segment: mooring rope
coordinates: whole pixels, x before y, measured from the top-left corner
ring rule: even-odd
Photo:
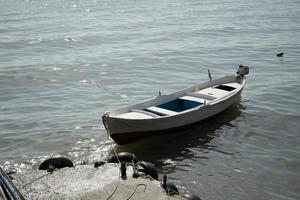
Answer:
[[[134,189],[133,192],[125,199],[127,200],[131,199],[136,192],[137,188],[140,186],[144,186],[144,191],[145,191],[147,187],[146,184],[140,183],[141,184],[137,184]],[[107,200],[109,200],[116,192],[119,186],[121,181],[120,182],[121,176],[121,169],[119,172],[118,181],[117,185],[114,190],[106,199]],[[113,150],[118,162],[121,168],[121,162],[116,151],[114,147],[113,146]],[[132,159],[132,164],[134,168],[134,159]]]
[[[134,190],[130,196],[125,199],[128,200],[134,195],[136,191],[139,186],[144,186],[144,193],[147,187],[146,184],[141,183],[136,185]]]
[[[24,188],[33,183],[48,175],[52,174],[53,172],[57,170],[57,168],[53,168],[55,169],[50,169],[47,173],[31,181],[27,183],[22,186]]]
[[[105,91],[117,96],[120,96],[122,98],[127,98],[127,95],[122,94],[116,90],[109,88],[105,86],[104,85],[102,82],[98,81],[98,82],[102,83],[100,84],[95,81],[93,81],[97,87],[104,90]]]
[[[118,182],[116,188],[114,190],[111,194],[112,195],[110,195],[105,199],[108,200],[114,195],[118,188],[120,184],[121,172],[122,171],[119,171]],[[114,147],[113,146],[113,150],[116,157],[120,166],[121,166],[121,163]]]

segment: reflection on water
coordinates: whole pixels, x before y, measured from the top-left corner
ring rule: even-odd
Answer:
[[[211,151],[217,151],[224,154],[234,155],[234,153],[226,152],[222,150],[210,143],[217,135],[216,130],[217,130],[226,125],[231,126],[230,122],[238,117],[241,113],[242,106],[240,104],[236,104],[223,112],[191,128],[179,132],[166,134],[164,135],[147,138],[128,145],[117,145],[116,148],[117,152],[126,151],[133,153],[141,160],[146,160],[155,163],[156,167],[162,172],[167,174],[174,173],[175,167],[181,167],[174,164],[173,168],[167,167],[165,166],[179,161],[201,159],[208,159],[208,153]]]

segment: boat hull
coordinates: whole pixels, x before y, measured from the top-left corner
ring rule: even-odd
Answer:
[[[182,114],[168,117],[143,120],[129,120],[117,118],[109,117],[105,119],[106,128],[108,131],[111,137],[116,143],[121,145],[128,144],[139,139],[144,138],[150,136],[164,134],[171,134],[177,131],[193,126],[202,122],[222,112],[231,106],[235,103],[239,101],[241,94],[243,88],[242,88],[234,94],[223,100],[214,104],[209,105],[199,108],[193,110]]]
[[[153,136],[163,135],[170,134],[174,134],[187,129],[192,128],[206,121],[211,120],[217,115],[223,112],[220,112],[215,115],[208,118],[204,119],[200,121],[195,122],[191,124],[187,124],[179,127],[172,128],[160,130],[147,131],[141,132],[142,131],[134,132],[128,132],[112,134],[111,137],[118,145],[126,145],[136,141],[139,140]]]

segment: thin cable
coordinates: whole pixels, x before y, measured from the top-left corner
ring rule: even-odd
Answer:
[[[134,195],[136,191],[139,186],[143,186],[145,187],[144,190],[145,191],[147,187],[145,184],[141,183],[137,185],[136,185],[134,190],[129,197],[126,198],[126,200],[128,200]],[[119,188],[120,183],[121,171],[119,171],[118,183],[112,194],[110,196],[105,199],[108,200],[114,195],[117,190],[118,186]],[[120,166],[121,166],[121,162],[116,151],[114,147],[113,146],[113,150],[116,157]],[[134,159],[132,159],[132,163],[134,167]]]
[[[121,163],[118,156],[114,147],[113,148],[113,149],[119,164],[121,165]]]
[[[55,169],[39,177],[38,178],[31,181],[23,185],[23,189],[24,188],[36,181],[37,181],[46,176],[51,174],[58,169]]]
[[[114,95],[119,96],[122,98],[127,98],[127,95],[122,94],[119,92],[113,89],[107,88],[109,87],[103,86],[105,85],[101,83],[103,82],[99,82],[102,84],[96,83],[98,82],[93,81],[96,85],[97,87],[104,90],[105,91],[109,92]]]
[[[119,171],[118,182],[116,187],[110,196],[109,196],[105,199],[108,200],[114,195],[118,188],[120,184],[121,172],[122,171]],[[118,156],[114,147],[113,148],[113,149],[119,164],[121,167],[121,163]]]
[[[128,200],[134,195],[136,191],[139,186],[144,186],[144,193],[147,187],[146,184],[141,183],[136,185],[134,190],[130,196],[125,199]]]

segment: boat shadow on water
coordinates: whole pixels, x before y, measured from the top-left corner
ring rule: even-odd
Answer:
[[[149,137],[135,142],[127,145],[117,145],[115,148],[117,152],[129,152],[133,153],[141,160],[146,160],[154,163],[159,169],[163,165],[164,160],[173,160],[178,161],[188,159],[192,159],[196,156],[192,149],[196,149],[199,151],[203,151],[211,148],[210,141],[216,137],[216,131],[225,125],[230,126],[234,126],[230,123],[240,116],[242,112],[243,107],[240,103],[236,103],[221,113],[184,130],[180,130],[167,134]],[[203,156],[204,160],[206,158]]]

